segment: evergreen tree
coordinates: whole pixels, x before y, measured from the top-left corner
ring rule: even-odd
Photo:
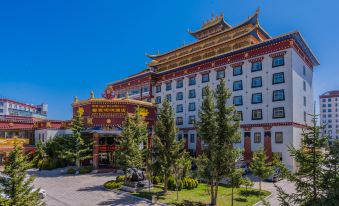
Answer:
[[[90,140],[84,138],[81,133],[84,129],[82,121],[80,112],[78,111],[76,115],[73,117],[71,127],[73,133],[68,139],[68,143],[65,147],[63,157],[68,160],[73,161],[75,161],[77,168],[80,168],[83,160],[85,160],[91,158],[93,149],[92,147],[94,142]]]
[[[36,145],[36,149],[34,153],[33,163],[35,167],[40,167],[41,167],[42,163],[46,156],[46,154],[44,146],[40,140]],[[42,168],[38,168],[40,169]]]
[[[39,190],[35,190],[32,184],[34,180],[34,176],[28,176],[26,172],[32,165],[27,159],[27,157],[22,153],[22,149],[15,145],[13,150],[10,153],[8,159],[5,164],[4,173],[9,178],[3,178],[2,182],[3,188],[3,195],[9,198],[2,197],[0,200],[1,205],[18,206],[32,206],[45,205],[41,201],[39,195]]]
[[[303,129],[302,134],[301,144],[299,148],[295,148],[294,146],[290,146],[289,150],[291,155],[297,163],[298,167],[298,171],[295,173],[290,172],[285,168],[282,173],[287,179],[295,184],[295,193],[290,194],[285,191],[280,187],[276,185],[281,203],[283,205],[287,205],[290,203],[298,205],[322,205],[322,202],[326,197],[323,196],[326,195],[326,191],[322,188],[324,179],[325,159],[324,149],[327,143],[327,137],[321,136],[321,128],[317,124],[317,115],[310,115],[312,118],[312,126],[307,126]]]
[[[235,164],[236,160],[239,155],[239,150],[232,145],[240,140],[240,126],[237,113],[234,106],[228,106],[228,102],[230,98],[231,94],[228,89],[227,89],[223,79],[221,79],[214,94],[208,87],[204,89],[206,94],[199,112],[199,120],[197,123],[197,127],[198,135],[206,144],[203,150],[203,155],[199,157],[197,161],[201,177],[209,181],[211,196],[211,205],[217,205],[218,188],[219,182],[224,178],[230,176],[233,169],[235,169]]]
[[[234,188],[238,188],[243,184],[244,180],[242,176],[242,170],[240,169],[233,169],[231,172],[230,176],[229,174],[230,180],[230,182],[229,183],[231,187],[231,205],[233,206],[234,204]]]
[[[155,126],[154,145],[153,149],[154,147],[155,164],[159,165],[161,172],[164,176],[164,191],[166,194],[168,187],[168,178],[170,177],[173,166],[175,163],[176,159],[180,153],[184,150],[184,144],[182,140],[178,141],[176,137],[177,129],[172,108],[167,100],[165,100],[162,105],[158,110],[158,114],[157,119]]]
[[[177,157],[172,169],[172,171],[176,184],[177,198],[177,202],[179,199],[179,182],[184,176],[184,172],[191,164],[191,162],[189,158],[189,154],[187,152],[183,151],[177,154]]]
[[[135,114],[128,114],[125,119],[123,123],[123,129],[121,135],[121,137],[117,139],[120,149],[116,151],[116,157],[118,165],[122,167],[124,170],[128,168],[141,168],[145,165],[143,153],[143,149],[147,149],[147,147],[142,148],[144,143],[147,141],[147,123],[143,119],[139,112],[139,108],[137,108]]]
[[[261,195],[261,184],[262,180],[268,177],[272,174],[273,169],[271,168],[273,167],[266,163],[267,159],[265,152],[261,147],[259,150],[254,153],[253,161],[252,162],[250,166],[250,169],[254,176],[260,177],[259,178],[259,195]]]

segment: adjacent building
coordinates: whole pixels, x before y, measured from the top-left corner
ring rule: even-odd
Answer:
[[[234,104],[241,117],[241,129],[242,137],[237,146],[244,149],[244,157],[246,161],[251,161],[252,153],[262,146],[270,158],[274,152],[278,155],[288,168],[295,169],[296,165],[286,148],[289,144],[299,147],[302,129],[310,119],[306,114],[312,112],[313,92],[313,70],[319,63],[317,59],[299,32],[296,31],[273,37],[259,24],[257,10],[253,15],[238,25],[232,26],[225,21],[222,14],[203,23],[202,28],[188,33],[196,38],[194,42],[167,52],[147,56],[151,59],[146,69],[125,79],[108,84],[103,95],[107,99],[128,97],[132,99],[161,104],[165,98],[170,101],[175,112],[176,123],[179,129],[178,138],[185,138],[187,148],[193,155],[201,153],[202,143],[196,132],[194,123],[198,118],[198,111],[204,97],[204,88],[208,86],[215,89],[219,79],[223,79],[233,94],[229,104]]]
[[[48,106],[47,104],[36,105],[28,104],[4,98],[0,98],[0,119],[11,119],[23,117],[35,119],[45,119],[47,118]]]
[[[331,144],[334,139],[339,139],[339,116],[338,118],[339,112],[338,113],[339,105],[338,107],[339,99],[339,90],[335,90],[337,91],[330,91],[326,92],[319,97],[320,111],[320,125],[322,126],[323,130],[322,130],[324,135],[328,135],[329,137],[329,143]]]

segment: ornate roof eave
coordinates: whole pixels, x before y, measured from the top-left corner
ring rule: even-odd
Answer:
[[[108,83],[107,86],[110,86],[120,84],[125,82],[128,81],[138,78],[143,77],[149,75],[156,74],[155,72],[149,69],[148,70],[144,72],[140,72],[136,74],[130,76],[124,79],[115,81],[113,82]]]
[[[81,106],[93,103],[117,103],[126,104],[130,103],[138,105],[151,106],[156,106],[152,103],[138,100],[129,99],[125,98],[105,99],[107,98],[93,98],[95,99],[82,100],[77,103],[73,103],[72,106]]]
[[[176,51],[193,45],[214,37],[221,34],[225,33],[238,28],[245,25],[250,23],[254,25],[259,23],[258,19],[258,15],[260,11],[259,7],[254,14],[247,19],[241,23],[233,27],[231,27],[219,33],[214,34],[207,37],[203,39],[198,40],[198,41],[187,44],[176,49],[174,49],[165,53],[161,54],[158,51],[158,54],[146,54],[146,56],[152,59],[155,59],[168,54]],[[264,35],[270,38],[271,38],[265,30],[261,28],[261,31],[262,29]]]
[[[314,66],[316,66],[320,65],[320,63],[318,59],[316,57],[313,52],[310,48],[301,34],[298,30],[295,31],[290,33],[293,33],[296,38],[297,42],[298,43],[299,43],[302,48],[303,49],[304,49],[306,53],[310,58],[311,59]]]
[[[226,27],[228,29],[233,27],[225,21],[222,15],[222,18],[221,18],[217,21],[212,24],[197,30],[192,32],[191,30],[188,30],[188,33],[197,38],[197,36],[196,35],[201,32],[211,28],[219,24],[220,24]]]

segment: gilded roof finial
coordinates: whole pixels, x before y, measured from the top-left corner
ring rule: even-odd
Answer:
[[[126,90],[125,94],[125,98],[128,99],[129,97],[128,91]]]
[[[76,95],[74,98],[74,103],[78,103],[78,97]]]
[[[92,90],[90,94],[90,99],[94,99],[94,92]]]

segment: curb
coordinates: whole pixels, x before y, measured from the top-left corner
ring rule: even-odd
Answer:
[[[271,194],[263,199],[264,200],[266,201],[267,200],[273,196],[273,193],[271,193]],[[253,206],[259,206],[262,202],[262,200],[260,200],[260,201],[252,205]]]
[[[122,191],[117,189],[113,189],[108,191],[112,191],[118,194],[123,194],[129,196],[129,197],[145,201],[146,202],[151,204],[152,205],[168,206],[166,204],[156,203],[157,204],[152,203],[152,201],[148,199],[136,196],[131,194],[132,193]]]

